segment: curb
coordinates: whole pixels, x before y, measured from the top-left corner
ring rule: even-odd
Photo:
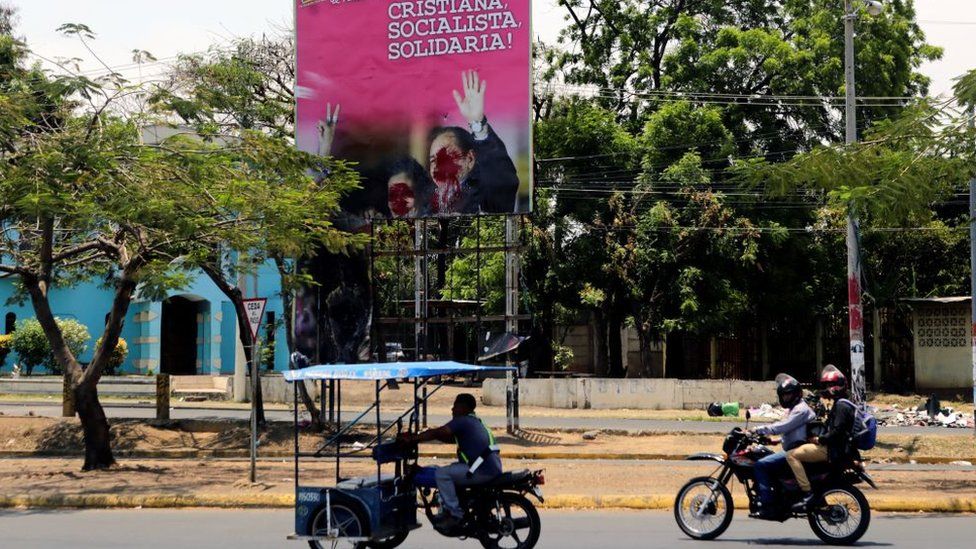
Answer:
[[[685,461],[687,456],[683,454],[632,453],[591,453],[507,451],[502,454],[503,459],[542,461],[551,460],[576,460],[583,461],[596,460],[619,461]],[[250,455],[246,449],[217,449],[211,450],[130,451],[114,450],[116,458],[131,459],[175,459],[246,458]],[[34,451],[0,450],[0,458],[84,458],[83,453],[72,450],[50,450]],[[918,464],[933,465],[947,465],[960,460],[976,463],[976,457],[948,457],[917,456],[908,458],[888,458],[887,464],[909,464],[912,460]],[[258,458],[292,459],[295,455],[290,451],[263,452],[259,449]],[[420,451],[419,456],[424,458],[455,459],[456,453],[440,451]],[[868,468],[872,464],[868,460]],[[364,454],[364,458],[370,457]]]
[[[203,508],[232,509],[289,509],[294,507],[294,495],[271,494],[235,496],[227,495],[162,495],[122,496],[107,494],[81,494],[75,495],[40,496],[22,495],[0,496],[0,508],[49,508],[130,509],[137,508],[170,509]],[[660,494],[645,496],[610,495],[606,496],[561,495],[550,496],[540,508],[556,510],[608,509],[653,510],[671,510],[674,496]],[[882,512],[967,513],[976,512],[976,497],[933,499],[918,497],[890,497],[878,496],[869,498],[872,510]],[[746,501],[740,497],[735,504],[735,509],[747,509]]]

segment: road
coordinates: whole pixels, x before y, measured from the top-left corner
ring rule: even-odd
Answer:
[[[521,418],[521,427],[528,429],[609,429],[634,432],[641,431],[715,433],[726,433],[735,426],[744,426],[744,423],[730,422],[611,418],[601,417],[542,417],[526,416]],[[172,419],[202,419],[206,418],[245,419],[249,417],[249,410],[230,408],[197,408],[183,406],[171,408]],[[0,413],[7,415],[26,415],[29,411],[38,416],[61,417],[61,406],[35,402],[5,402],[0,405]],[[110,403],[105,406],[106,414],[111,418],[155,418],[155,408],[147,405]],[[929,435],[972,436],[972,430],[928,427],[881,427],[883,433],[911,435]],[[271,421],[291,421],[292,411],[268,410],[265,415]],[[497,415],[487,415],[482,418],[492,427],[506,427],[505,418]],[[428,419],[431,425],[444,424],[450,419],[444,415],[431,414]],[[357,412],[343,413],[343,421],[351,420],[357,416],[362,407],[357,407]],[[384,413],[382,417],[386,420],[394,420],[397,416]]]
[[[144,548],[148,549],[229,547],[235,549],[304,547],[298,543],[283,540],[292,527],[290,511],[196,510],[180,511],[156,510],[94,511],[0,511],[0,546],[21,549],[61,548],[86,549]],[[599,548],[613,545],[614,549],[695,548],[705,545],[681,536],[669,512],[603,511],[581,512],[552,511],[542,513],[543,531],[539,549]],[[935,546],[949,548],[972,546],[974,516],[898,515],[876,515],[860,547],[930,548]],[[741,513],[723,537],[709,545],[718,548],[750,547],[756,545],[773,548],[819,545],[806,522],[766,523],[742,518]],[[438,536],[426,525],[411,535],[402,547],[406,549],[431,549],[480,546],[475,542],[451,540]]]

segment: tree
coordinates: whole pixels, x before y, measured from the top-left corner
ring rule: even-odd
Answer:
[[[740,153],[761,153],[777,158],[788,157],[793,149],[809,146],[819,139],[839,137],[842,127],[836,120],[841,104],[835,101],[803,99],[841,95],[843,84],[842,4],[834,0],[778,0],[773,2],[701,0],[561,0],[568,24],[559,39],[566,50],[559,61],[567,83],[599,86],[601,102],[635,130],[661,103],[687,96],[698,102],[722,104],[725,124],[741,138]],[[861,19],[856,62],[862,97],[895,97],[925,93],[928,80],[917,71],[922,62],[940,57],[942,51],[927,44],[916,22],[912,0],[887,2],[882,16]],[[875,101],[876,105],[862,109],[862,118],[867,121],[896,112],[898,103]]]
[[[537,287],[539,303],[546,312],[542,318],[556,320],[556,302],[566,303],[566,309],[589,312],[596,334],[596,369],[620,377],[623,369],[619,335],[629,305],[624,302],[625,292],[604,267],[610,260],[605,242],[606,228],[596,223],[612,223],[614,218],[606,202],[607,197],[618,190],[631,188],[637,175],[639,147],[636,139],[615,121],[613,113],[588,100],[570,97],[555,104],[550,117],[536,123],[536,154],[546,159],[538,162],[536,185],[552,189],[537,206],[548,213],[537,217],[532,228],[534,241],[544,245],[535,252],[556,260],[548,263],[552,278]],[[552,328],[545,328],[544,332],[552,334]]]
[[[253,175],[262,179],[264,195],[256,198],[260,221],[253,227],[259,243],[254,248],[220,246],[191,265],[201,268],[234,305],[238,321],[238,333],[249,364],[253,345],[243,302],[245,296],[237,282],[241,276],[254,272],[269,260],[275,265],[279,278],[287,347],[290,353],[295,350],[293,326],[294,292],[301,286],[316,283],[307,273],[297,272],[297,259],[321,253],[343,253],[365,244],[362,237],[340,231],[329,221],[338,208],[340,196],[356,187],[356,174],[344,163],[332,160],[327,166],[327,185],[312,188],[296,185],[305,176],[294,170],[306,157],[291,150],[294,131],[294,44],[290,35],[277,37],[245,38],[235,40],[230,49],[212,48],[208,53],[181,56],[168,83],[154,92],[152,104],[177,114],[180,120],[205,137],[236,137],[247,132],[259,132],[276,140],[279,147],[252,165]],[[321,428],[318,411],[303,382],[299,386],[301,398],[315,426]],[[263,424],[263,408],[258,391],[260,420]]]
[[[143,143],[140,128],[149,122],[142,114],[116,110],[118,98],[138,91],[114,74],[101,82],[70,73],[50,76],[14,67],[15,77],[0,89],[0,113],[6,124],[0,166],[0,223],[5,228],[0,239],[0,272],[16,276],[24,299],[29,299],[57,360],[65,372],[83,428],[86,449],[84,469],[104,468],[114,463],[107,420],[98,399],[97,384],[116,347],[128,307],[137,288],[142,295],[153,296],[186,283],[186,275],[178,270],[178,258],[198,259],[223,246],[239,249],[260,249],[262,232],[254,230],[269,214],[266,204],[257,203],[278,191],[272,188],[287,184],[291,197],[306,193],[330,196],[344,188],[341,178],[334,191],[328,178],[317,183],[305,174],[312,170],[324,172],[330,168],[327,162],[293,150],[278,139],[256,132],[243,132],[236,141],[219,147],[179,135],[156,145]],[[111,311],[90,364],[82,369],[51,312],[50,289],[97,277],[104,281],[113,293]],[[67,25],[62,28],[86,43],[95,35],[84,25]],[[275,182],[261,176],[264,164],[277,158],[274,170],[289,170]],[[328,231],[328,222],[310,219],[309,232]],[[156,115],[165,118],[174,114],[163,110]]]

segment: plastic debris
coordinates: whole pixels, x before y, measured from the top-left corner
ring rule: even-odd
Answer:
[[[960,412],[949,408],[937,408],[930,398],[924,405],[908,408],[904,408],[894,405],[876,410],[874,414],[881,426],[910,426],[956,428],[974,428],[974,419],[971,413]],[[936,412],[931,415],[930,410]]]
[[[753,418],[762,418],[776,420],[783,419],[786,415],[786,410],[780,407],[774,407],[767,403],[763,403],[757,408],[751,408],[749,411]]]

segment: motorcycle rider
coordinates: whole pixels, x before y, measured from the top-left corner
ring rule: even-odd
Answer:
[[[817,437],[811,437],[807,443],[787,453],[787,460],[797,479],[799,485],[805,496],[792,507],[795,512],[807,512],[815,497],[803,463],[827,462],[834,463],[843,463],[851,458],[853,450],[850,440],[856,417],[856,408],[847,398],[847,380],[843,373],[833,365],[826,365],[821,373],[820,380],[822,397],[832,400],[833,404],[828,415],[824,433]]]
[[[756,517],[762,519],[771,519],[775,517],[772,486],[775,481],[775,473],[783,468],[787,461],[787,451],[803,445],[807,437],[807,425],[816,418],[815,414],[804,400],[802,388],[797,380],[784,372],[776,376],[776,390],[780,406],[789,410],[788,416],[779,422],[758,427],[751,431],[756,434],[768,436],[773,435],[781,435],[782,450],[757,461],[754,467],[754,471],[759,499],[759,511]],[[779,442],[773,440],[773,445]]]
[[[475,414],[476,398],[467,392],[457,395],[452,408],[452,420],[441,427],[429,429],[421,433],[401,435],[400,440],[405,443],[413,444],[437,440],[446,443],[456,443],[459,462],[450,465],[436,468],[435,477],[443,508],[434,526],[441,530],[450,530],[459,524],[464,514],[457,495],[457,486],[473,486],[490,482],[503,473],[502,465],[493,433]]]

